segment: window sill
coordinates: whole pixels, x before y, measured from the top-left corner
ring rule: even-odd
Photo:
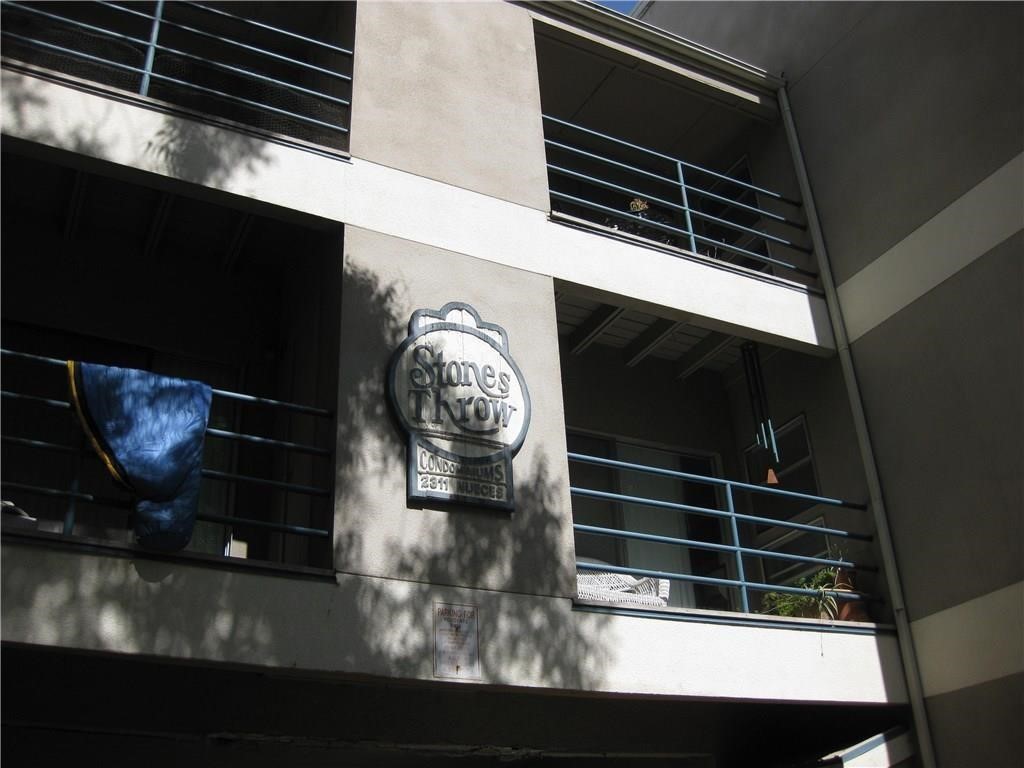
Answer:
[[[336,582],[336,577],[334,569],[253,560],[191,552],[162,553],[144,549],[135,545],[98,539],[10,527],[5,525],[2,532],[2,543],[46,547],[85,554],[169,562],[249,573],[269,574],[284,577]]]

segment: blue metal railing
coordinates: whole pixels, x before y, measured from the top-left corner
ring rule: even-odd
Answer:
[[[1,34],[5,42],[5,56],[121,87],[215,116],[340,149],[348,132],[352,50],[197,2],[157,0],[148,13],[138,5],[122,5],[104,0],[60,6],[11,0],[3,0]],[[256,45],[236,38],[258,34],[266,42]],[[326,57],[338,65],[325,66],[306,59]],[[304,59],[290,53],[291,48],[303,51]]]
[[[813,278],[817,273],[798,262],[773,253],[769,246],[806,255],[814,252],[794,239],[767,231],[763,224],[780,225],[798,233],[806,230],[805,224],[758,204],[758,198],[799,208],[801,203],[773,191],[553,116],[544,114],[550,190],[553,210],[573,211],[607,226],[703,255],[750,260],[761,266],[771,265]]]
[[[865,504],[644,465],[569,452],[569,461],[606,467],[615,470],[637,472],[712,486],[719,489],[724,500],[724,509],[698,506],[662,499],[649,498],[572,486],[570,492],[572,496],[661,509],[716,518],[727,524],[731,543],[726,543],[661,535],[621,529],[575,523],[574,530],[578,533],[609,537],[626,541],[639,541],[704,550],[731,555],[736,578],[723,578],[601,563],[577,562],[576,567],[581,570],[608,572],[738,589],[742,613],[750,613],[750,591],[782,593],[820,597],[823,591],[789,584],[776,584],[750,580],[746,575],[744,557],[781,560],[796,564],[826,568],[874,571],[874,567],[856,563],[840,556],[811,556],[746,546],[741,543],[739,523],[750,523],[850,540],[871,541],[871,536],[840,529],[736,512],[735,495],[737,491],[860,511],[868,509]],[[837,600],[875,600],[874,596],[859,592],[825,590],[825,594]]]
[[[2,443],[58,454],[72,455],[74,464],[69,488],[55,488],[12,480],[7,477],[0,478],[0,486],[30,494],[66,499],[69,504],[64,516],[62,532],[66,535],[73,535],[75,526],[76,506],[78,502],[114,509],[129,509],[133,506],[128,498],[82,492],[79,488],[80,463],[83,458],[95,458],[95,454],[82,441],[76,446],[12,435],[0,435]],[[330,488],[317,487],[259,476],[253,476],[204,468],[202,474],[204,480],[269,487],[286,493],[319,498],[328,498],[333,494]],[[231,526],[244,526],[304,537],[330,539],[330,529],[202,512],[197,515],[197,520]],[[329,460],[333,455],[332,451],[317,446],[212,428],[206,430],[207,437],[243,442],[249,444],[324,457]],[[334,413],[325,409],[239,393],[216,388],[211,391],[216,398],[258,405],[324,419],[331,419]],[[0,394],[13,404],[24,403],[56,410],[71,410],[71,402],[4,390]],[[65,360],[0,348],[0,355],[6,358],[22,360],[52,368],[67,368]]]

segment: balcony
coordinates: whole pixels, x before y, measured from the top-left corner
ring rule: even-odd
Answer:
[[[680,255],[694,254],[725,264],[813,284],[818,274],[804,265],[814,252],[799,241],[807,236],[800,202],[751,183],[749,165],[743,160],[723,174],[561,119],[545,115],[547,162],[552,211],[557,216],[592,225],[607,234],[624,235],[642,243],[664,246]],[[773,204],[782,214],[765,208]],[[787,236],[770,232],[769,225]]]
[[[66,385],[66,361],[17,351],[2,349],[5,382],[14,381],[18,391],[5,389],[0,392],[5,402],[3,417],[4,475],[0,482],[5,500],[4,530],[48,534],[66,541],[130,545],[132,497],[101,470],[99,455],[91,450],[81,426],[74,418],[72,403],[57,393]],[[295,542],[284,537],[330,542],[331,526],[300,525],[287,520],[330,519],[319,506],[330,508],[332,489],[278,479],[275,472],[253,475],[239,473],[238,467],[260,468],[261,463],[235,449],[240,445],[284,454],[284,461],[273,462],[279,468],[290,465],[289,456],[315,456],[326,465],[315,474],[329,477],[334,451],[314,445],[243,433],[220,426],[244,421],[238,407],[267,409],[275,422],[287,421],[292,414],[330,421],[334,414],[323,409],[214,388],[210,423],[205,436],[211,441],[204,453],[198,525],[189,548],[191,552],[248,559],[251,552],[255,559],[277,562],[294,560]],[[300,544],[308,559],[309,543]],[[39,387],[34,393],[24,392],[34,384]],[[237,513],[246,508],[253,517]]]
[[[740,62],[718,56],[709,68],[708,53],[679,40],[676,46],[661,46],[655,33],[618,39],[610,29],[604,39],[556,19],[535,23],[540,90],[552,220],[770,282],[786,282],[817,290],[817,264],[777,103],[779,81]]]
[[[579,594],[589,609],[655,611],[660,615],[723,617],[760,614],[758,621],[820,620],[821,614],[853,620],[850,608],[856,603],[858,621],[889,622],[871,512],[864,506],[867,488],[837,359],[771,345],[750,332],[712,330],[689,318],[637,307],[625,296],[602,295],[599,301],[567,283],[556,294]],[[847,571],[856,571],[853,593],[845,579]]]
[[[866,622],[880,610],[868,608],[880,598],[855,590],[853,573],[876,574],[875,566],[856,563],[840,554],[852,542],[870,542],[872,536],[826,525],[825,509],[866,510],[865,504],[685,472],[667,467],[685,465],[686,458],[661,450],[617,442],[615,452],[621,455],[636,454],[660,461],[661,467],[578,453],[569,453],[576,541],[579,602],[592,608],[642,610],[698,609],[693,613],[705,621],[728,611],[777,617]],[[751,506],[751,496],[813,509],[812,517],[790,517],[789,512],[771,517],[737,511]],[[763,532],[745,546],[740,526]],[[570,442],[608,443],[570,434]]]
[[[319,228],[190,197],[186,188],[160,189],[4,152],[3,237],[3,499],[24,511],[26,519],[4,521],[19,537],[138,552],[128,524],[132,499],[109,475],[85,440],[69,405],[66,360],[77,360],[207,383],[214,390],[203,454],[199,520],[185,556],[296,569],[326,569],[333,565],[334,464],[338,350],[335,324],[323,320],[339,300],[340,266],[331,255],[340,244],[340,228],[320,223]]]
[[[300,3],[303,8],[264,3],[233,3],[157,2],[122,4],[108,2],[54,3],[10,2],[2,2],[3,64],[47,76],[63,76],[120,94],[129,93],[155,108],[183,111],[232,126],[332,150],[347,151],[350,115],[354,3]]]

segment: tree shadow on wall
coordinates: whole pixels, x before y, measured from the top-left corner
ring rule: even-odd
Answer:
[[[390,356],[406,335],[411,306],[402,282],[383,284],[375,273],[347,262],[345,267],[342,315],[343,332],[337,453],[335,569],[344,572],[335,604],[346,614],[359,616],[345,640],[344,666],[391,676],[433,677],[433,602],[458,600],[459,588],[476,588],[486,592],[463,593],[466,600],[480,600],[481,653],[485,679],[495,683],[543,685],[558,688],[585,688],[594,685],[608,655],[597,637],[581,630],[582,621],[567,598],[575,589],[565,464],[528,440],[514,467],[516,508],[511,514],[463,505],[411,507],[405,500],[407,439],[387,404],[385,376]],[[360,577],[356,574],[372,574],[388,578]]]
[[[146,153],[157,159],[169,174],[182,180],[202,185],[221,186],[241,170],[250,175],[270,162],[266,141],[215,126],[166,115],[163,123],[146,145]]]
[[[44,94],[43,79],[15,73],[5,78],[2,97],[4,104],[4,133],[21,139],[102,160],[122,162],[124,143],[129,151],[141,151],[155,162],[157,170],[182,180],[202,185],[221,186],[241,170],[251,174],[271,162],[267,141],[236,131],[171,114],[161,114],[159,126],[152,136],[126,135],[122,100],[125,96],[116,92],[105,93],[110,99],[94,102],[95,108],[81,114],[71,114],[65,105],[51,102]],[[88,92],[103,90],[102,86],[83,86],[61,81],[63,85]]]
[[[433,680],[433,606],[436,601],[479,603],[482,675],[488,684],[572,689],[597,686],[612,654],[598,633],[592,616],[572,612],[573,571],[565,460],[528,441],[515,465],[517,507],[512,514],[461,506],[415,509],[404,503],[406,439],[396,426],[385,397],[385,371],[393,350],[405,336],[410,312],[406,284],[384,282],[372,270],[345,264],[339,322],[341,329],[335,463],[335,568],[339,571],[338,584],[213,567],[145,555],[114,557],[38,547],[21,547],[3,561],[5,632],[26,643],[199,661],[197,668],[220,662],[283,670],[331,670],[381,678]],[[168,163],[175,162],[176,152],[192,156],[188,137],[166,133]],[[455,731],[438,733],[438,741],[456,741]],[[97,693],[95,712],[103,712],[103,691]],[[200,172],[215,174],[224,168],[213,164]]]
[[[570,599],[553,596],[560,588],[568,553],[561,548],[563,522],[557,515],[558,483],[551,478],[546,459],[540,455],[530,467],[518,468],[524,478],[516,484],[517,510],[511,517],[463,507],[447,511],[450,519],[403,549],[392,569],[396,581],[371,578],[342,578],[338,600],[359,618],[346,641],[345,666],[391,676],[430,678],[434,675],[434,602],[468,602],[478,606],[482,678],[489,683],[583,690],[597,685],[611,655],[597,635],[585,630],[588,623],[572,612]],[[342,534],[347,552],[355,552],[361,545],[358,534]],[[516,516],[530,519],[530,525],[517,525]],[[482,591],[461,591],[476,584]]]

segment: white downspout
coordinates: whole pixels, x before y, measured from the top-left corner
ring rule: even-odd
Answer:
[[[858,383],[832,272],[803,156],[785,87],[778,90],[779,104],[790,150],[792,155],[820,274],[853,419],[860,453],[866,476],[878,542],[886,575],[886,580],[894,614],[898,640],[916,731],[919,752],[923,768],[937,768],[916,655],[908,619],[877,468]]]

